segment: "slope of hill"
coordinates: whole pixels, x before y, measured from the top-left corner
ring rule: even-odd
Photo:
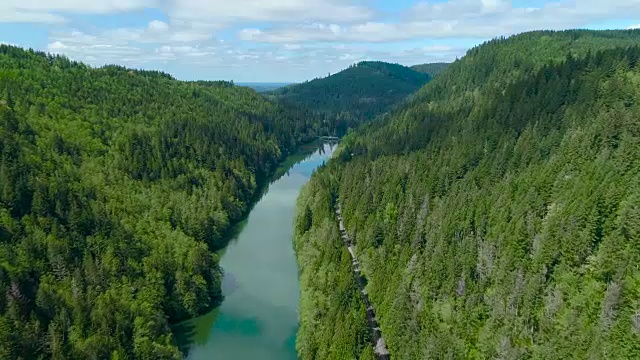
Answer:
[[[341,155],[315,174],[300,198],[295,242],[301,267],[303,303],[324,304],[325,311],[315,312],[302,308],[298,349],[303,359],[338,340],[330,334],[354,334],[364,321],[357,305],[346,312],[333,313],[358,299],[347,295],[337,299],[323,280],[347,275],[338,257],[326,255],[336,244],[331,208],[340,200],[347,229],[355,242],[362,272],[368,279],[368,291],[393,359],[489,358],[636,358],[640,356],[640,271],[637,266],[640,256],[640,31],[569,31],[529,33],[493,41],[473,49],[418,92],[409,103],[345,138]],[[342,356],[362,353],[362,341],[343,345]],[[316,280],[304,281],[304,273],[324,274]]]
[[[2,45],[0,49],[0,295],[0,358],[104,359],[109,358],[174,359],[182,357],[172,340],[169,323],[202,313],[220,300],[220,271],[215,253],[231,223],[237,221],[253,199],[260,183],[276,169],[279,159],[316,135],[311,118],[269,102],[252,90],[224,82],[187,83],[174,80],[168,74],[109,66],[97,69],[59,57]]]
[[[344,134],[347,128],[357,125],[389,110],[423,85],[430,80],[429,76],[400,65],[381,62],[361,62],[338,73],[327,77],[285,87],[269,94],[284,102],[307,108],[322,115],[327,123],[332,126],[338,135]]]
[[[262,93],[266,92],[273,91],[280,88],[291,85],[291,83],[280,83],[258,82],[248,82],[244,83],[238,82],[237,85],[241,86],[245,86],[251,88],[257,92]]]
[[[432,78],[439,74],[447,68],[451,63],[444,63],[431,63],[415,65],[410,67],[412,69],[419,72],[424,73],[428,75]]]
[[[464,113],[472,112],[475,106],[487,100],[486,96],[503,90],[511,83],[525,76],[531,75],[547,64],[583,58],[596,51],[638,44],[638,30],[616,31],[600,31],[574,30],[560,32],[544,31],[529,32],[508,38],[499,38],[469,50],[466,56],[450,65],[448,69],[414,94],[409,105],[401,107],[393,114],[380,121],[369,123],[361,133],[367,135],[358,137],[355,141],[367,148],[355,151],[367,151],[371,156],[375,153],[405,153],[424,146],[429,140],[433,132],[428,129],[439,122],[433,120],[451,109]],[[416,137],[411,134],[420,134],[425,136]],[[367,137],[366,145],[363,141]]]

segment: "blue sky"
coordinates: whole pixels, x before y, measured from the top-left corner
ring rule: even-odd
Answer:
[[[295,82],[334,73],[357,61],[366,60],[382,60],[409,65],[421,63],[452,60],[463,55],[468,48],[494,37],[539,29],[566,29],[570,28],[617,29],[640,27],[640,0],[351,0],[0,0],[0,42],[62,54],[95,66],[116,63],[131,67],[164,70],[181,79],[221,79],[242,82]]]

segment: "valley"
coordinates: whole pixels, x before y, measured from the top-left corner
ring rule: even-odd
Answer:
[[[213,357],[226,358],[297,359],[295,345],[298,321],[298,309],[299,293],[296,261],[291,242],[296,198],[300,189],[317,167],[322,165],[331,155],[336,144],[316,144],[301,151],[302,159],[292,154],[293,165],[285,164],[286,170],[279,177],[273,178],[261,198],[252,209],[246,220],[238,224],[228,245],[218,252],[220,263],[224,271],[222,286],[223,301],[221,305],[209,313],[197,318],[179,324],[175,327],[177,339],[184,339],[182,346],[188,360],[209,359]]]

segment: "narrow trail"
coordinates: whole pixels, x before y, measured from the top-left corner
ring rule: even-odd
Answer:
[[[363,275],[361,274],[358,261],[354,251],[353,245],[346,232],[346,230],[341,213],[341,206],[339,202],[335,212],[339,223],[339,227],[342,239],[349,252],[351,255],[354,274],[357,283],[361,293],[362,298],[367,308],[367,317],[368,325],[373,336],[372,339],[372,344],[374,348],[374,353],[377,360],[390,360],[390,355],[388,350],[380,328],[375,316],[375,312],[372,306],[365,288],[366,283]]]

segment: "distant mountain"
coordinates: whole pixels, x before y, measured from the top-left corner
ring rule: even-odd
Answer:
[[[284,102],[308,108],[324,117],[325,121],[330,123],[337,134],[344,134],[347,128],[371,119],[387,111],[428,82],[431,78],[430,76],[401,65],[382,62],[360,62],[334,75],[282,88],[270,93],[270,95]]]
[[[438,62],[440,63],[429,63],[416,65],[409,67],[414,70],[428,75],[433,78],[447,68],[451,63]]]
[[[246,82],[244,83],[236,83],[236,85],[243,86],[251,88],[256,91],[261,93],[271,91],[290,85],[291,83],[286,82],[280,83],[281,82],[276,83],[264,82]]]

